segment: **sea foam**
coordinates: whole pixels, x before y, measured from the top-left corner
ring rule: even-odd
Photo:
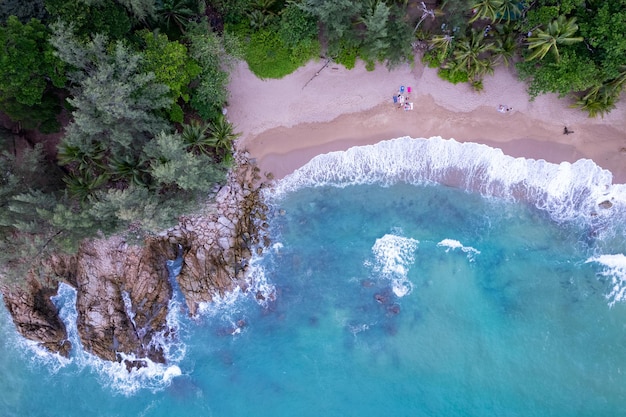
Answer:
[[[604,268],[600,273],[602,275],[610,279],[612,285],[609,291],[606,295],[607,300],[609,300],[609,306],[613,306],[617,302],[626,300],[626,256],[623,254],[606,254],[590,258],[586,262],[593,262],[601,264]]]
[[[412,285],[408,277],[408,273],[409,267],[415,262],[415,253],[418,247],[419,242],[415,239],[391,234],[387,234],[382,237],[377,239],[372,248],[372,252],[375,259],[374,264],[366,263],[372,267],[373,272],[377,274],[382,278],[390,281],[394,294],[400,298],[410,293],[412,289]]]
[[[481,252],[474,248],[469,246],[465,246],[457,240],[449,239],[444,239],[437,244],[438,247],[447,247],[446,252],[451,250],[460,249],[462,252],[466,253],[469,260],[473,261],[476,254],[477,256]]]
[[[413,139],[409,137],[402,137],[371,145],[354,147],[342,152],[333,152],[317,156],[305,165],[277,183],[272,193],[278,199],[285,194],[305,187],[330,186],[342,187],[359,184],[379,184],[385,186],[401,182],[417,185],[433,183],[453,186],[487,196],[501,197],[515,201],[527,201],[539,208],[547,211],[554,220],[565,221],[584,217],[598,223],[600,218],[612,215],[615,210],[623,209],[626,205],[626,185],[612,185],[612,173],[596,165],[592,160],[584,159],[571,163],[565,162],[555,164],[540,160],[517,158],[505,155],[502,150],[479,144],[467,142],[463,143],[438,137]],[[607,201],[602,209],[598,205]]]

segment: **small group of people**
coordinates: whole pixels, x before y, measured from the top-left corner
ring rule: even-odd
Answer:
[[[409,94],[411,91],[411,87],[407,87],[406,91],[404,86],[401,86],[398,94],[393,97],[393,102],[399,106],[396,108],[404,108],[405,111],[413,109],[413,103],[409,102]]]
[[[512,109],[512,107],[505,105],[500,104],[498,107],[498,112],[505,113],[510,112]]]

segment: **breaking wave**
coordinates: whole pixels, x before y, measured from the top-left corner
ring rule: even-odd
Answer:
[[[507,156],[499,149],[476,143],[463,143],[438,137],[414,139],[409,137],[402,137],[371,145],[354,147],[342,152],[333,152],[317,156],[304,166],[279,181],[272,193],[279,198],[286,193],[306,187],[327,186],[343,187],[355,184],[378,184],[386,186],[401,182],[417,185],[433,183],[452,186],[487,196],[500,197],[517,201],[528,201],[539,209],[547,211],[555,221],[566,221],[584,217],[598,223],[610,216],[617,210],[623,210],[626,205],[626,185],[612,185],[612,173],[583,158],[573,163],[564,162],[557,164],[544,161]]]
[[[450,239],[444,239],[437,244],[438,247],[447,247],[446,252],[452,250],[459,249],[463,252],[466,253],[469,260],[472,261],[474,260],[475,256],[480,254],[480,251],[474,248],[469,246],[465,246],[460,242],[456,240]]]
[[[410,293],[412,289],[412,284],[408,278],[408,271],[415,261],[415,253],[418,247],[419,241],[415,239],[391,234],[387,234],[382,237],[377,239],[372,248],[374,259],[373,263],[366,261],[366,266],[370,266],[375,274],[377,274],[382,278],[390,281],[394,294],[398,297],[402,297]]]

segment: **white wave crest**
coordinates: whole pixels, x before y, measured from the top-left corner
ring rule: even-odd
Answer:
[[[389,185],[399,182],[415,184],[441,183],[480,193],[486,196],[494,196],[527,201],[539,208],[548,211],[555,220],[569,220],[581,217],[611,216],[616,208],[626,208],[626,185],[612,185],[612,174],[596,165],[592,160],[582,159],[572,164],[567,162],[555,164],[540,160],[517,158],[505,155],[502,150],[475,143],[460,143],[452,139],[446,140],[439,137],[415,139],[407,137],[378,142],[374,145],[354,147],[342,152],[333,152],[315,157],[307,164],[277,183],[271,192],[275,197],[280,198],[287,193],[306,187],[329,186],[343,187],[354,184],[374,184]],[[597,205],[608,200],[612,208],[599,209]]]
[[[606,297],[609,301],[609,306],[612,307],[616,302],[620,302],[626,300],[626,256],[623,254],[607,254],[587,259],[586,263],[593,262],[598,263],[604,266],[604,270],[600,274],[611,279],[612,287]]]
[[[410,293],[412,289],[412,285],[407,276],[409,267],[414,263],[415,255],[419,242],[418,240],[386,233],[382,238],[378,238],[372,248],[375,260],[375,262],[372,266],[374,272],[380,274],[382,278],[391,281],[393,291],[396,296],[402,297]]]
[[[459,249],[465,253],[467,253],[467,256],[470,261],[473,261],[476,254],[477,256],[481,252],[470,246],[465,246],[460,242],[456,240],[450,239],[444,239],[437,244],[438,247],[446,247],[446,253],[450,250]]]

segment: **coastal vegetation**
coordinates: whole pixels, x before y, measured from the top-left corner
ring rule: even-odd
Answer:
[[[120,233],[137,240],[171,226],[181,214],[197,210],[214,184],[223,182],[232,161],[232,144],[238,133],[222,112],[226,105],[228,74],[237,59],[246,59],[251,70],[261,78],[281,78],[308,61],[322,57],[352,68],[359,58],[370,69],[381,63],[390,68],[420,59],[452,83],[467,82],[480,92],[483,79],[499,65],[512,66],[527,83],[530,99],[544,93],[557,93],[591,116],[601,116],[612,110],[626,84],[626,0],[522,0],[107,0],[1,0],[0,5],[0,111],[2,115],[0,169],[0,273],[6,286],[17,282],[43,258],[57,251],[74,251],[82,238]]]

